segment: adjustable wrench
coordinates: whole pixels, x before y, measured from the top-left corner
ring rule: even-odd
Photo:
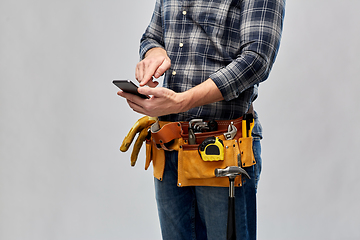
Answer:
[[[231,123],[228,127],[228,132],[224,133],[224,136],[226,140],[230,140],[234,138],[237,133],[237,128],[235,127],[233,122],[231,122]]]

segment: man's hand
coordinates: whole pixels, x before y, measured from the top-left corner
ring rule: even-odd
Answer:
[[[180,93],[176,93],[169,89],[161,87],[156,88],[144,87],[139,87],[138,92],[143,94],[145,93],[152,96],[150,99],[143,99],[133,94],[128,93],[120,91],[118,93],[119,96],[126,98],[129,105],[134,111],[148,116],[155,117],[166,115],[174,113],[178,113],[184,111],[185,103],[184,94]]]
[[[144,59],[137,64],[135,74],[136,79],[138,80],[141,86],[147,85],[150,87],[156,87],[159,82],[153,81],[153,77],[158,78],[164,74],[171,66],[171,61],[166,52],[163,48],[151,48],[146,54]]]
[[[184,112],[192,108],[223,100],[222,94],[214,82],[210,79],[182,93],[177,93],[169,89],[161,87],[155,88],[158,84],[153,78],[158,78],[168,70],[171,66],[171,61],[166,52],[163,48],[151,48],[146,54],[144,59],[137,64],[135,73],[136,79],[140,82],[138,92],[152,97],[149,99],[143,99],[135,95],[121,91],[117,92],[119,96],[126,98],[129,105],[134,111],[151,117],[156,117]],[[147,84],[150,87],[142,87]]]
[[[195,107],[205,105],[209,103],[215,102],[223,100],[221,93],[215,84],[210,78],[208,80],[197,86],[181,93],[177,93],[169,89],[161,87],[156,88],[146,87],[139,87],[138,92],[142,94],[153,96],[149,99],[143,99],[133,94],[120,91],[118,93],[119,96],[126,98],[129,105],[134,111],[148,116],[155,117],[183,112]]]

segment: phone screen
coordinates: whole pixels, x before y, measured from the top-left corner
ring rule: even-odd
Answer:
[[[128,80],[113,80],[113,83],[123,91],[129,93],[134,94],[142,98],[147,99],[151,97],[138,93],[137,88],[138,88],[132,81]]]

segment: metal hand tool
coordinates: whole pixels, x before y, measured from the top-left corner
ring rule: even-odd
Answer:
[[[229,198],[227,226],[227,240],[236,240],[236,236],[235,207],[235,187],[234,183],[236,176],[241,175],[241,174],[250,179],[250,177],[246,171],[242,168],[238,166],[230,166],[223,169],[215,169],[215,176],[218,177],[228,177],[230,185],[229,186]],[[239,157],[240,153],[238,156],[239,161]]]
[[[203,122],[203,120],[201,119],[193,119],[189,121],[188,134],[189,134],[188,139],[188,143],[189,145],[193,145],[196,144],[196,138],[194,132],[193,127],[192,125],[196,122]]]
[[[209,127],[207,122],[197,122],[193,125],[192,129],[196,132],[204,132],[205,130],[209,130]]]
[[[224,133],[224,135],[226,140],[230,140],[234,138],[237,133],[237,128],[235,127],[233,122],[231,122],[231,123],[228,127],[228,132]]]

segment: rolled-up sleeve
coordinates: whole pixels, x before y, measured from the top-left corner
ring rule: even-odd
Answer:
[[[155,5],[155,9],[153,13],[151,21],[141,39],[140,44],[140,51],[139,49],[140,58],[143,59],[147,51],[155,47],[160,47],[164,48],[163,32],[161,11],[161,1],[157,0]]]
[[[244,91],[249,88],[266,80],[268,76],[276,57],[280,43],[282,29],[285,10],[285,0],[252,0],[248,1],[242,1],[241,12],[240,37],[241,45],[238,56],[230,63],[209,76],[215,83],[221,92],[225,100],[229,101],[238,97]]]

